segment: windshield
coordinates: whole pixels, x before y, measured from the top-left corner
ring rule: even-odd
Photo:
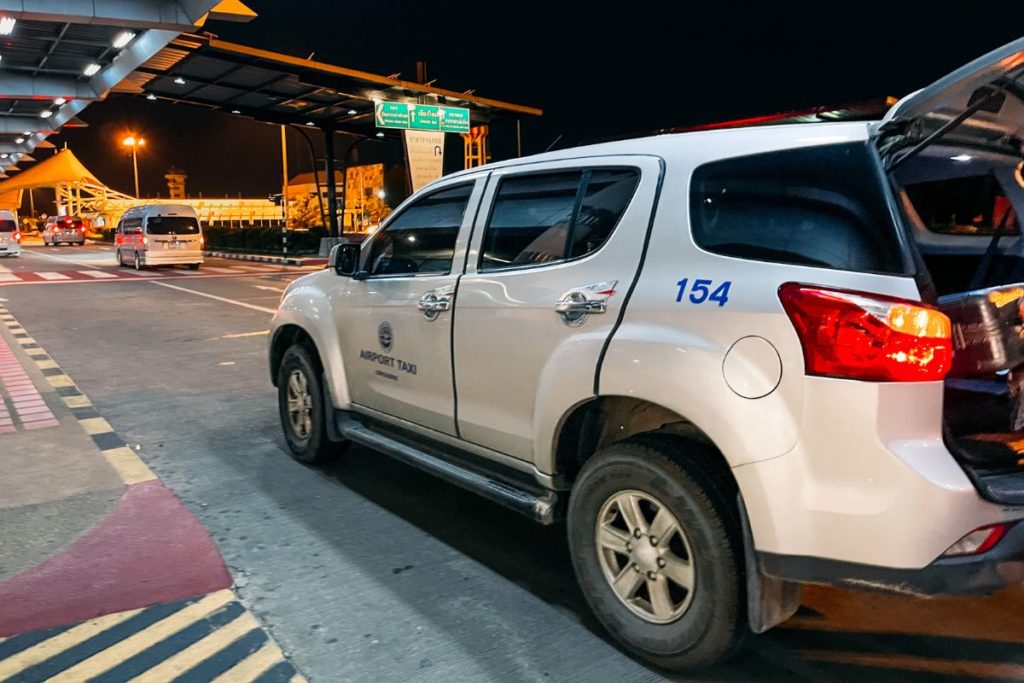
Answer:
[[[12,220],[6,220],[0,219],[0,233],[7,232],[14,232],[17,230],[16,223]]]
[[[155,235],[184,235],[199,234],[200,230],[197,220],[193,217],[181,216],[153,216],[148,219],[147,226],[147,233]]]

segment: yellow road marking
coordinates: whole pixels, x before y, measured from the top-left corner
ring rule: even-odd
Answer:
[[[300,674],[296,673],[290,680],[290,683],[308,683],[307,679]]]
[[[223,335],[219,337],[211,338],[211,340],[226,339],[233,339],[250,337],[257,336],[261,336],[269,334],[269,330],[258,331],[243,333],[239,333]]]
[[[47,380],[51,386],[58,388],[61,387],[72,387],[75,385],[67,375],[62,374],[54,376],[47,377]]]
[[[35,339],[31,337],[21,338],[17,339],[18,343],[22,345],[33,344],[37,343]]]
[[[229,590],[223,590],[211,594],[123,640],[49,679],[48,682],[64,682],[69,683],[87,680],[98,676],[113,667],[205,617],[212,612],[233,600],[235,595]]]
[[[0,680],[4,680],[77,645],[102,632],[138,614],[142,610],[138,609],[103,616],[72,628],[13,655],[7,659],[0,661]]]
[[[90,435],[109,433],[114,431],[110,424],[103,417],[98,417],[92,418],[83,419],[79,421],[83,429]]]
[[[908,655],[897,655],[835,651],[804,651],[800,654],[809,660],[885,668],[894,673],[897,670],[943,674],[965,679],[989,678],[1001,680],[1024,680],[1024,665],[1005,662],[989,662],[931,658]]]
[[[85,395],[80,395],[76,396],[71,396],[63,397],[64,403],[70,408],[78,408],[91,407],[92,405],[91,401]]]
[[[47,355],[44,349],[38,348],[32,349],[24,349],[25,353],[31,356],[43,356]]]
[[[253,681],[277,663],[283,660],[283,654],[278,646],[272,641],[268,641],[265,645],[213,680],[212,683],[247,683]]]
[[[132,449],[125,446],[101,451],[107,461],[115,470],[126,484],[132,484],[156,479],[156,476]]]
[[[174,679],[230,644],[251,630],[259,628],[259,623],[252,614],[245,612],[233,621],[179,652],[132,680],[132,683],[163,683]]]
[[[45,360],[40,360],[36,361],[37,367],[41,369],[50,369],[58,367],[56,362],[51,359],[47,359]]]

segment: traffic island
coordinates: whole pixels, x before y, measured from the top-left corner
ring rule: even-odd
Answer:
[[[118,679],[144,675],[147,680],[211,680],[220,675],[243,681],[272,673],[274,680],[302,680],[264,629],[230,589],[233,580],[215,544],[201,524],[100,415],[89,399],[5,308],[0,305],[0,451],[5,459],[0,487],[0,680],[43,680],[59,675],[64,680]]]

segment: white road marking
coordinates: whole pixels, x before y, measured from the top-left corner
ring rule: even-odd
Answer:
[[[9,267],[2,265],[0,265],[0,273],[5,272],[11,272]]]
[[[87,266],[93,266],[97,263],[114,265],[114,260],[105,254],[97,254],[98,258],[89,259],[85,258],[71,258],[45,253],[40,251],[25,249],[24,252],[37,256]],[[90,254],[96,254],[96,252],[83,252],[83,256]]]
[[[202,269],[203,272],[226,273],[235,273],[240,272],[234,268],[224,267],[219,267],[203,266]]]
[[[271,308],[256,305],[191,289],[186,288],[164,282],[152,282],[152,284],[173,289],[227,303],[271,314],[275,314],[276,310]]]
[[[269,330],[263,330],[259,331],[242,333],[229,334],[218,337],[212,338],[209,340],[232,339],[243,338],[257,336],[261,336],[269,334]]]
[[[120,272],[127,274],[136,276],[153,277],[162,277],[162,275],[154,271],[145,270],[135,271],[137,270],[122,269]]]
[[[0,273],[0,282],[4,282],[21,281],[20,276],[14,273]]]
[[[261,285],[252,285],[257,289],[282,293],[285,291],[285,288],[281,288],[269,286]]]
[[[81,271],[76,271],[80,274],[97,279],[108,279],[118,277],[115,274],[103,271],[93,270],[83,270]]]
[[[66,280],[71,278],[69,276],[62,273],[56,272],[36,272],[36,275],[45,280]]]
[[[220,366],[231,366],[235,365],[235,362],[231,361],[227,361],[225,362],[221,362],[217,364]]]

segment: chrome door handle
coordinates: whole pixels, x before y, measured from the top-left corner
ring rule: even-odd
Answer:
[[[450,310],[452,306],[452,301],[455,291],[455,285],[449,285],[433,290],[429,291],[423,294],[417,303],[417,308],[424,313],[424,317],[428,320],[435,320],[442,312]]]
[[[562,314],[574,313],[572,314],[602,314],[606,312],[608,304],[604,301],[593,301],[566,299],[555,303],[555,311]]]

